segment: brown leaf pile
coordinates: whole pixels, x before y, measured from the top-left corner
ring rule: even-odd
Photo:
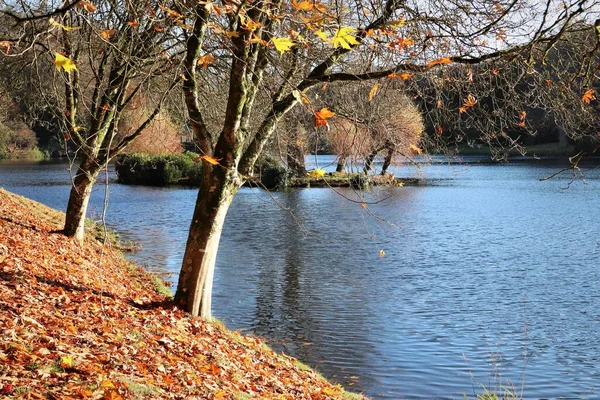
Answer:
[[[183,398],[188,399],[299,399],[359,398],[325,381],[312,371],[300,371],[292,358],[274,353],[258,340],[188,316],[175,308],[154,289],[153,276],[125,260],[120,253],[90,240],[82,247],[57,232],[57,226],[39,216],[40,205],[0,190],[0,398],[59,399]]]

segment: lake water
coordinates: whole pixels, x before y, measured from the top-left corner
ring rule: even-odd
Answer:
[[[217,262],[213,307],[214,313],[231,328],[265,337],[273,346],[314,366],[329,378],[373,398],[409,399],[456,398],[482,392],[481,385],[491,388],[512,383],[525,398],[600,398],[600,169],[585,170],[584,180],[567,174],[542,183],[539,179],[560,170],[563,164],[537,161],[490,165],[478,163],[477,158],[466,158],[463,164],[434,163],[394,168],[397,176],[416,176],[428,179],[427,186],[377,189],[365,194],[369,212],[355,202],[359,195],[350,189],[300,189],[270,194],[256,189],[243,188],[236,197],[227,218]],[[111,177],[107,224],[119,228],[126,237],[141,242],[144,249],[133,257],[153,268],[178,272],[197,191],[184,188],[153,188],[117,185]],[[66,163],[4,163],[0,165],[0,186],[64,210],[70,189]],[[97,185],[91,205],[92,217],[101,215],[105,187]],[[332,169],[331,158],[321,157],[318,164]]]

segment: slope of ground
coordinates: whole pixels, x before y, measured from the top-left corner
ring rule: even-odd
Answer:
[[[60,217],[54,210],[0,189],[0,398],[55,399],[127,399],[131,398],[240,399],[361,399],[327,382],[314,372],[303,367],[292,358],[274,353],[258,339],[241,335],[214,324],[191,318],[175,308],[155,288],[156,277],[125,260],[121,253],[89,239],[82,247],[58,233]]]

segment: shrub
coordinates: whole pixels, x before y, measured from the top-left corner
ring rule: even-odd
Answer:
[[[261,185],[266,189],[279,189],[287,187],[289,182],[289,173],[288,169],[281,165],[276,159],[266,158],[259,164],[259,174]]]
[[[201,176],[201,164],[193,161],[198,155],[190,152],[186,152],[181,154],[153,155],[138,153],[123,155],[118,158],[116,165],[116,170],[119,182],[125,184],[133,184],[155,186],[164,186],[172,184],[178,184],[199,185]]]

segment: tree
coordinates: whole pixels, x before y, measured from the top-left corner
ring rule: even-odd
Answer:
[[[74,144],[80,163],[74,177],[66,213],[64,233],[82,242],[84,235],[86,212],[93,186],[101,170],[147,128],[159,113],[166,97],[179,80],[177,57],[181,20],[177,13],[163,6],[161,1],[132,2],[88,1],[66,2],[56,9],[44,1],[19,3],[14,7],[6,6],[3,12],[14,20],[14,29],[7,31],[8,39],[3,41],[6,54],[16,56],[21,52],[33,53],[36,77],[42,87],[49,80],[54,88],[39,94],[51,104],[66,142]],[[120,123],[125,114],[134,112],[135,100],[142,95],[146,101],[142,118],[130,122],[127,132],[119,132]]]
[[[315,126],[324,126],[332,115],[327,109],[312,109],[311,89],[326,82],[357,81],[426,73],[449,64],[475,64],[505,56],[528,60],[537,46],[552,48],[558,39],[576,22],[593,18],[593,3],[585,0],[565,2],[549,0],[540,8],[539,2],[522,0],[429,2],[389,0],[369,2],[256,1],[252,2],[200,2],[194,5],[183,1],[177,8],[192,28],[186,32],[186,53],[183,89],[192,127],[203,155],[203,176],[192,220],[175,299],[178,304],[192,314],[210,318],[213,274],[221,232],[228,209],[237,190],[252,175],[254,164],[278,124],[292,108],[302,103],[315,114]],[[228,86],[221,125],[216,132],[209,128],[204,113],[207,76],[212,72],[219,75]],[[268,108],[255,107],[257,98],[268,99]]]
[[[327,103],[336,111],[336,116],[331,119],[330,132],[326,135],[331,148],[339,157],[336,171],[343,172],[346,159],[350,157],[361,159],[364,163],[363,171],[368,174],[377,155],[385,151],[385,159],[381,174],[385,175],[392,161],[392,157],[396,154],[407,157],[420,152],[419,143],[423,130],[423,120],[419,110],[403,92],[403,87],[392,82],[381,82],[372,86],[361,83],[339,84],[327,90]]]

